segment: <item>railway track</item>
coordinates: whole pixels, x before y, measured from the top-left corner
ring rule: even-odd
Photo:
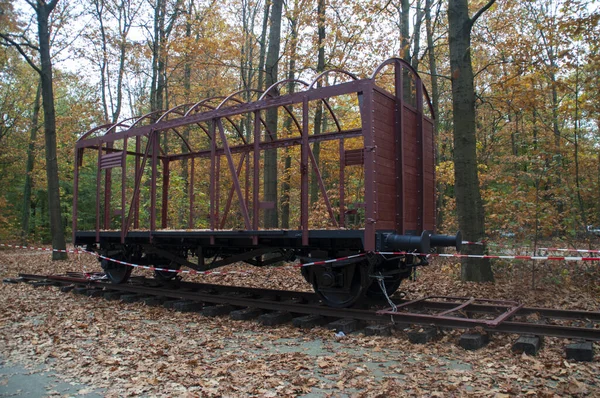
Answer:
[[[126,285],[91,280],[80,274],[71,273],[64,275],[41,275],[23,274],[9,282],[21,282],[61,286],[86,287],[89,295],[98,296],[111,293],[134,294],[138,299],[154,297],[162,299],[157,302],[179,300],[197,304],[195,308],[219,306],[225,311],[214,313],[227,313],[234,310],[255,309],[289,315],[281,319],[289,321],[292,317],[319,316],[328,321],[346,319],[376,324],[426,325],[454,329],[466,329],[479,328],[492,333],[503,333],[540,336],[548,336],[589,341],[600,341],[600,312],[527,307],[516,302],[456,297],[433,296],[415,300],[393,300],[394,307],[383,308],[382,303],[366,302],[364,308],[333,308],[323,305],[315,293],[252,288],[174,281],[160,282],[155,279],[136,278]]]

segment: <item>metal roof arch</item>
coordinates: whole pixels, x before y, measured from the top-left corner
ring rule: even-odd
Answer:
[[[283,84],[292,82],[297,83],[304,85],[304,87],[309,87],[309,84],[301,80],[297,79],[284,79],[276,82],[266,89],[258,100],[264,100],[267,95],[271,95],[272,97],[271,90],[272,90]]]
[[[225,96],[215,96],[207,98],[206,98],[195,103],[184,115],[184,117],[189,116],[192,112],[196,112],[197,113],[198,108],[202,107],[206,108],[210,110],[215,110],[216,106],[209,105],[208,102],[212,101],[217,100],[221,101],[227,97]]]
[[[264,93],[260,90],[256,89],[243,89],[241,90],[240,90],[230,94],[221,101],[221,103],[214,109],[221,109],[228,101],[232,100],[238,102],[238,104],[243,104],[248,102],[241,100],[237,98],[238,95],[244,93]]]
[[[392,57],[382,62],[373,72],[370,79],[374,81],[379,73],[387,66],[392,64],[400,66],[400,68],[405,68],[411,72],[415,76],[417,80],[421,82],[424,94],[427,100],[428,107],[430,111],[433,119],[435,116],[433,108],[427,89],[424,84],[422,79],[419,74],[408,62],[403,59],[396,57]]]
[[[324,77],[332,73],[339,73],[348,76],[354,80],[359,80],[359,78],[354,74],[350,72],[346,71],[342,69],[336,68],[337,69],[332,69],[322,72],[313,79],[308,88],[308,90],[310,90],[314,89],[315,84]]]

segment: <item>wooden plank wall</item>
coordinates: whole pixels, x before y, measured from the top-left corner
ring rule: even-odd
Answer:
[[[396,148],[394,135],[395,117],[395,101],[392,97],[374,89],[373,103],[374,115],[373,113],[374,121],[373,125],[374,129],[375,148],[376,192],[376,204],[375,208],[377,212],[376,227],[377,230],[394,230],[396,217]]]
[[[417,111],[413,107],[405,105],[403,110],[404,144],[404,163],[402,168],[405,196],[403,200],[404,205],[403,214],[405,232],[420,234],[422,230],[419,226],[419,217],[423,208],[423,230],[435,231],[435,158],[432,120],[423,117],[424,135],[424,162],[421,161],[421,138],[417,126]],[[396,186],[396,161],[398,148],[395,142],[395,119],[394,115],[395,103],[394,97],[376,89],[373,96],[374,106],[374,133],[376,149],[376,207],[377,215],[376,230],[395,230],[397,198],[398,192]],[[422,177],[424,190],[422,204],[419,192]]]

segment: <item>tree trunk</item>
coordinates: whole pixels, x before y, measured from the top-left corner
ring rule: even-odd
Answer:
[[[121,41],[119,44],[119,58],[119,68],[117,78],[116,97],[116,102],[113,110],[112,117],[112,122],[114,123],[118,122],[122,107],[122,97],[123,99],[122,90],[125,67],[127,44],[127,33],[122,32]]]
[[[587,225],[587,218],[585,206],[581,193],[580,173],[579,154],[580,119],[579,110],[579,65],[577,62],[576,66],[575,79],[576,79],[575,86],[575,105],[574,128],[574,150],[575,172],[576,190],[578,203],[582,221],[583,232]]]
[[[269,149],[264,152],[264,200],[273,204],[273,208],[267,208],[264,212],[264,224],[265,228],[277,228],[278,224],[278,218],[277,203],[278,199],[277,154],[277,149]],[[270,25],[268,49],[266,57],[265,68],[265,86],[269,87],[277,81],[278,69],[278,62],[280,50],[281,23],[283,4],[283,0],[273,0]],[[271,108],[266,111],[266,123],[268,140],[272,141],[277,139],[277,131],[278,119],[277,108]]]
[[[290,19],[290,40],[288,72],[287,79],[290,80],[287,86],[287,93],[290,94],[294,92],[295,85],[292,80],[295,78],[295,73],[298,38],[298,17],[299,9],[298,0],[295,0],[291,18]],[[280,204],[281,202],[281,227],[284,229],[289,229],[290,208],[291,170],[291,157],[289,154],[289,148],[285,148],[286,154],[284,164],[284,170],[282,178],[281,195]],[[293,125],[291,116],[287,116],[284,123],[284,130],[289,131]]]
[[[47,181],[48,187],[48,201],[50,220],[50,226],[53,250],[65,250],[66,246],[60,201],[59,181],[57,156],[56,127],[53,88],[53,76],[50,48],[49,16],[58,1],[54,0],[47,4],[39,0],[36,9],[38,24],[39,48],[41,67],[42,100],[44,113],[45,147]],[[53,251],[52,260],[67,259],[66,253]]]
[[[30,232],[29,221],[30,221],[31,199],[31,193],[33,182],[32,174],[35,160],[35,144],[37,137],[37,133],[38,129],[41,94],[41,81],[40,81],[37,88],[33,111],[31,120],[30,137],[27,152],[27,159],[24,190],[23,199],[22,218],[21,224],[22,228],[21,237],[22,240],[21,245],[27,245],[27,239]]]
[[[325,70],[325,54],[324,45],[326,33],[325,28],[325,0],[318,0],[317,20],[318,22],[318,50],[317,75]],[[314,121],[314,134],[317,135],[322,133],[323,118],[323,105],[322,101],[317,101]],[[314,204],[318,200],[319,188],[316,172],[311,167],[310,192],[310,205]],[[316,141],[313,145],[313,153],[317,167],[319,167],[320,161],[320,143]],[[323,87],[320,79],[317,83],[317,88]]]
[[[154,107],[151,111],[162,110],[164,107],[163,101],[165,84],[164,80],[165,60],[165,32],[166,4],[167,0],[157,0],[157,10],[155,10],[155,32],[157,35],[155,39],[157,46],[155,54],[157,58],[156,63],[156,83],[154,103]]]
[[[260,48],[259,51],[258,78],[257,89],[261,90],[265,89],[264,85],[264,81],[265,71],[264,72],[265,65],[266,43],[267,28],[268,26],[270,9],[272,0],[265,0],[265,1],[262,30],[259,44]]]
[[[479,15],[493,4],[493,0],[475,15],[474,20],[469,17],[467,0],[449,0],[448,9],[450,61],[452,85],[455,181],[455,191],[459,226],[465,239],[469,241],[480,241],[485,237],[484,220],[484,210],[479,188],[479,182],[477,168],[474,79],[470,54],[471,44],[471,30],[474,22]],[[493,275],[489,259],[462,258],[461,279],[472,281],[493,281]],[[484,246],[476,245],[468,245],[464,251],[468,254],[481,254]]]
[[[425,9],[426,31],[426,35],[428,50],[429,70],[431,78],[431,98],[434,117],[434,142],[438,143],[439,131],[439,91],[437,65],[434,48],[434,42],[433,38],[434,32],[434,28],[431,11],[433,0],[426,0]],[[436,223],[436,227],[439,229],[443,223],[444,215],[442,211],[444,203],[444,193],[439,182],[437,186],[436,205],[437,210]],[[436,143],[435,150],[436,165],[440,162],[439,146]],[[439,6],[435,16],[439,11]]]
[[[150,86],[150,110],[153,111],[157,109],[157,90],[158,72],[159,52],[160,44],[159,42],[161,13],[160,15],[161,4],[166,0],[157,0],[155,5],[154,12],[154,34],[152,44],[151,46],[152,50],[152,70]]]
[[[409,63],[411,62],[410,49],[409,17],[410,9],[410,4],[409,0],[401,0],[400,19],[400,55],[405,61]]]
[[[412,60],[411,64],[414,69],[418,70],[419,59],[420,43],[420,34],[423,17],[423,11],[421,7],[421,0],[416,0],[416,13],[414,29],[413,51],[412,56]]]
[[[107,72],[108,64],[108,50],[107,45],[108,41],[104,24],[104,0],[97,0],[92,3],[94,3],[96,18],[98,19],[102,42],[102,58],[100,66],[101,77],[100,87],[101,85],[101,94],[104,117],[107,122],[109,118],[108,113],[109,106],[108,105],[108,100],[106,92],[108,83],[107,78],[108,70]]]
[[[184,95],[184,103],[191,103],[191,82],[192,60],[192,54],[186,47],[184,58],[184,77],[183,81]],[[191,42],[192,34],[192,17],[194,0],[188,0],[188,2],[185,14],[186,19],[185,28],[185,36],[187,44]],[[188,159],[184,158],[181,162],[181,175],[184,186],[184,192],[192,196],[194,192],[190,192],[189,176],[188,169]],[[185,207],[183,205],[179,212],[179,225],[186,225],[184,220],[186,212]],[[189,139],[190,131],[189,127],[185,126],[182,131],[182,135],[185,140]],[[187,153],[189,150],[183,141],[180,146],[182,153]],[[189,196],[187,200],[191,200]]]

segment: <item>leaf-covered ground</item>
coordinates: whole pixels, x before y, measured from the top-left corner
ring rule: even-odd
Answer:
[[[581,363],[566,361],[563,350],[567,340],[548,338],[538,358],[512,353],[510,349],[516,336],[494,335],[488,347],[475,352],[466,351],[456,345],[460,332],[446,332],[439,341],[425,345],[410,345],[403,330],[395,330],[393,338],[367,337],[360,334],[337,338],[327,329],[299,330],[290,325],[273,328],[263,327],[254,322],[239,322],[224,318],[205,318],[200,315],[61,293],[55,288],[2,284],[0,288],[0,356],[8,362],[38,369],[40,364],[57,372],[70,380],[85,384],[81,394],[97,389],[108,396],[286,396],[498,396],[599,396],[599,362]],[[576,264],[563,264],[560,269],[550,269],[548,264],[536,264],[536,290],[531,289],[531,264],[502,264],[496,266],[497,283],[480,285],[458,282],[458,268],[452,261],[435,259],[430,267],[420,269],[418,280],[402,286],[410,299],[434,294],[518,299],[529,305],[598,310],[600,303],[596,270],[579,268]],[[48,253],[0,250],[0,277],[12,277],[20,273],[58,273],[66,271],[100,270],[94,258],[72,255],[66,262],[52,262]],[[252,269],[250,276],[238,275],[195,277],[209,282],[301,290],[310,290],[295,268],[260,269],[232,266],[228,269]],[[48,395],[60,395],[59,391],[48,390]]]

